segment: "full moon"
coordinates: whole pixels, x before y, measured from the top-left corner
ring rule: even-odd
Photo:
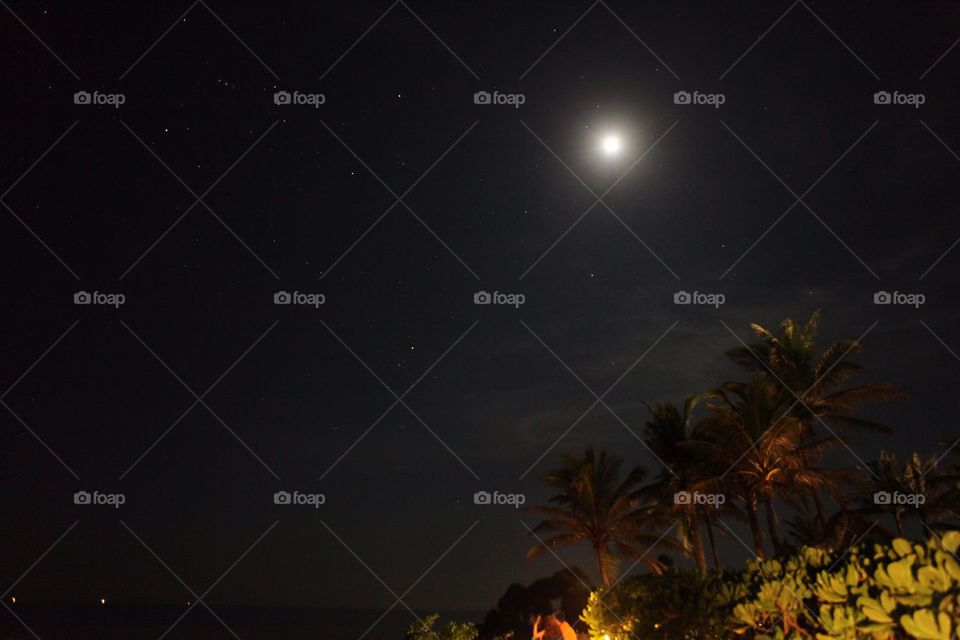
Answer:
[[[615,135],[607,135],[602,141],[602,149],[605,154],[609,155],[613,155],[619,152],[621,148],[621,141],[619,137]]]

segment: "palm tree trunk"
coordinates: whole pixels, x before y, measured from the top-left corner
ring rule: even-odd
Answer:
[[[775,557],[783,554],[783,544],[779,536],[778,529],[778,520],[773,506],[772,501],[769,497],[764,497],[764,505],[768,529]]]
[[[827,525],[827,519],[826,510],[819,489],[815,488],[812,491],[814,501],[816,506],[818,519],[822,533],[826,531]]]
[[[694,549],[694,559],[698,569],[706,569],[706,564],[705,551],[701,533],[699,519],[697,511],[699,507],[694,505],[689,514],[688,525],[690,530],[690,534]]]
[[[760,525],[757,508],[757,503],[755,497],[749,497],[746,501],[745,507],[746,507],[748,521],[755,546],[755,552],[758,558],[765,559],[764,541],[764,533]]]
[[[594,546],[594,551],[600,574],[601,583],[604,588],[608,587],[612,584],[613,580],[612,576],[610,576],[605,562],[604,553],[604,549],[600,546]]]
[[[710,514],[706,514],[704,519],[706,524],[707,532],[712,552],[715,568],[720,568],[720,562],[712,524]]]

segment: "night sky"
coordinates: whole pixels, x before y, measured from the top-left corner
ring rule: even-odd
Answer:
[[[750,337],[749,322],[770,326],[823,309],[821,347],[840,337],[861,338],[870,378],[899,385],[910,398],[866,413],[895,427],[895,435],[848,439],[839,462],[855,466],[885,450],[931,452],[955,431],[960,341],[958,302],[960,154],[960,6],[953,3],[759,3],[489,2],[198,3],[10,2],[0,13],[4,90],[0,166],[4,355],[0,360],[2,509],[0,590],[23,601],[182,603],[206,592],[207,603],[388,608],[397,598],[415,609],[486,610],[512,582],[527,582],[564,567],[548,553],[525,565],[536,517],[507,505],[474,505],[473,492],[523,493],[531,505],[552,495],[537,479],[565,453],[593,444],[660,471],[639,440],[649,403],[679,400],[742,375],[722,353]],[[673,304],[677,291],[724,294],[721,307]],[[124,494],[123,506],[73,504],[77,491]],[[273,504],[277,491],[324,494],[323,506]],[[873,304],[878,290],[926,296],[920,306]],[[273,304],[277,291],[324,295],[322,306]],[[477,291],[524,295],[522,306],[473,304]],[[123,305],[73,303],[78,291],[124,295]],[[523,105],[474,103],[481,91],[523,95]],[[323,95],[324,104],[275,104],[281,91]],[[585,550],[560,552],[564,562],[596,572]],[[723,96],[723,105],[675,103],[674,95]],[[748,551],[728,538],[723,560],[739,565]],[[74,103],[83,91],[109,101],[122,94],[123,105]],[[923,104],[876,104],[880,90]],[[619,135],[621,151],[603,155],[600,139]]]

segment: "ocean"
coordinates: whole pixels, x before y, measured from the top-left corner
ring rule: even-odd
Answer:
[[[0,608],[0,640],[35,640],[34,633],[44,640],[157,640],[164,634],[164,640],[216,640],[220,639],[243,640],[358,640],[383,613],[382,609],[356,609],[257,607],[211,605],[214,615],[202,605],[196,606],[178,622],[173,624],[187,609],[187,605],[169,606],[118,604],[95,605],[28,605],[19,603],[11,606],[12,611]],[[365,640],[402,640],[405,630],[416,618],[399,604],[364,636]],[[484,614],[475,612],[440,612],[442,622],[452,619],[462,622],[479,622]],[[236,636],[220,623],[217,616],[232,629]],[[416,611],[421,618],[433,612]],[[18,616],[30,630],[18,621]]]

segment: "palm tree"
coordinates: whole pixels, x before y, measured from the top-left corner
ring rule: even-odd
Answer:
[[[642,563],[655,573],[662,573],[664,564],[646,553],[655,547],[671,548],[670,541],[647,532],[650,526],[649,507],[640,504],[638,488],[646,477],[646,471],[639,466],[632,469],[621,480],[622,459],[603,450],[597,456],[591,446],[582,456],[575,454],[566,455],[560,468],[547,472],[541,479],[560,492],[549,499],[550,504],[525,509],[545,517],[533,530],[534,534],[550,533],[527,552],[526,559],[531,560],[548,549],[588,542],[596,560],[603,586],[608,587],[614,582],[622,558],[632,559]]]
[[[834,430],[856,429],[887,434],[892,430],[886,425],[856,417],[856,411],[864,404],[902,398],[906,395],[892,384],[875,382],[851,387],[845,386],[850,379],[865,373],[867,369],[849,359],[863,351],[857,340],[845,339],[836,340],[818,356],[815,342],[820,315],[817,309],[803,327],[788,318],[781,323],[780,332],[774,333],[755,323],[751,325],[760,342],[751,346],[739,346],[727,351],[727,356],[749,372],[770,372],[789,406],[791,413],[806,424],[801,440],[804,452],[812,457],[804,462],[811,467],[816,465],[827,441],[832,440],[821,435],[821,424],[834,437]],[[839,470],[831,481],[820,487],[808,487],[803,489],[815,503],[821,529],[826,526],[827,516],[820,489],[839,499],[839,486],[848,479],[850,470]]]
[[[644,441],[649,449],[665,466],[655,479],[643,488],[643,494],[658,503],[657,513],[661,515],[665,525],[677,523],[679,543],[700,569],[706,569],[705,545],[702,538],[700,526],[706,524],[715,563],[719,567],[719,560],[713,534],[714,510],[702,504],[687,503],[677,503],[675,496],[682,492],[691,493],[697,491],[699,480],[710,475],[704,460],[697,460],[692,457],[687,442],[697,437],[696,428],[692,418],[692,412],[699,400],[699,396],[693,395],[686,397],[680,410],[670,402],[651,406],[645,404],[651,414],[651,419],[646,422],[644,432]]]
[[[808,465],[809,460],[819,457],[819,452],[809,452],[801,440],[807,425],[791,413],[772,376],[759,371],[747,382],[727,382],[710,393],[709,415],[699,425],[700,438],[688,440],[687,447],[709,459],[718,471],[716,475],[701,481],[698,485],[715,492],[728,494],[743,508],[754,542],[754,549],[758,557],[765,558],[765,539],[768,534],[775,554],[781,553],[786,549],[779,535],[779,520],[773,502],[777,498],[795,506],[805,487],[825,487],[831,484],[830,472]],[[766,520],[767,530],[766,535],[760,523],[761,511]],[[832,443],[825,440],[813,446],[821,447]]]
[[[857,496],[858,512],[870,516],[889,515],[893,518],[898,536],[903,535],[903,529],[912,520],[917,520],[927,529],[955,526],[960,514],[960,487],[957,474],[938,469],[938,459],[934,457],[925,457],[915,452],[906,460],[882,450],[879,459],[868,463],[869,477],[864,492]]]

